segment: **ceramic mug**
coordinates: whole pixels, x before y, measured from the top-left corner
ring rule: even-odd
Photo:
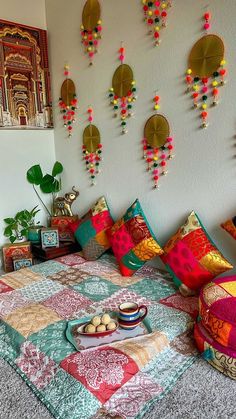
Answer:
[[[147,314],[148,310],[146,306],[142,305],[138,306],[138,304],[133,302],[126,302],[119,305],[119,314],[118,318],[120,327],[124,329],[130,330],[135,328],[136,327],[143,321]],[[146,312],[142,315],[139,315],[141,310],[143,310]]]

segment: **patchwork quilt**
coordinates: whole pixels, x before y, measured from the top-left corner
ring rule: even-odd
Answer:
[[[180,376],[197,358],[197,353],[192,336],[193,321],[197,314],[198,297],[184,298],[177,291],[168,274],[146,265],[132,277],[121,277],[115,259],[112,255],[103,255],[99,260],[91,262],[87,261],[78,253],[60,258],[4,275],[0,279],[0,350],[1,356],[11,364],[56,418],[66,419],[133,418],[142,418],[152,405],[165,396]],[[118,305],[127,300],[148,305],[148,316],[153,332],[148,335],[79,352],[66,339],[65,332],[68,321],[101,311],[110,311],[117,310]]]

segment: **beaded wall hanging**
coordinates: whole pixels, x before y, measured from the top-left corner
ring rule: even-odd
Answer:
[[[84,129],[83,136],[83,144],[82,148],[83,152],[83,156],[86,165],[86,169],[89,173],[91,181],[91,185],[95,185],[96,176],[98,175],[100,171],[99,168],[101,160],[102,146],[100,139],[100,133],[97,127],[92,124],[93,120],[93,110],[90,106],[88,109],[88,117],[89,125]]]
[[[168,8],[170,8],[172,4],[172,0],[157,0],[159,1],[142,0],[144,16],[144,19],[147,24],[149,28],[149,34],[153,36],[156,47],[161,43],[160,34],[161,29],[166,27],[167,22]]]
[[[173,157],[173,138],[169,136],[170,132],[169,124],[166,118],[162,115],[158,113],[160,108],[159,101],[160,99],[157,93],[154,98],[154,110],[157,112],[149,118],[146,123],[144,129],[144,137],[142,141],[143,147],[143,157],[146,161],[147,165],[147,171],[151,173],[154,184],[154,188],[158,188],[159,179],[161,175],[167,175],[166,165],[167,167],[167,160],[172,159]]]
[[[90,65],[92,65],[94,57],[98,50],[99,43],[101,39],[102,26],[101,25],[102,22],[100,18],[101,12],[100,4],[98,0],[87,0],[84,6],[82,14],[81,36],[85,54],[87,54],[89,58]]]
[[[69,66],[65,64],[64,71],[64,76],[66,77],[61,87],[61,95],[59,99],[59,105],[60,111],[62,115],[64,126],[66,129],[68,134],[68,138],[72,136],[72,129],[73,129],[72,125],[75,121],[75,112],[77,108],[77,99],[75,85],[73,81],[69,78],[68,79],[69,73]]]
[[[135,102],[137,98],[136,93],[136,83],[133,76],[133,72],[130,66],[124,63],[125,55],[125,49],[122,41],[119,51],[119,59],[121,63],[115,71],[112,81],[112,86],[109,91],[109,96],[110,102],[113,107],[114,111],[114,117],[117,117],[120,113],[120,118],[122,130],[122,134],[127,133],[127,118],[131,117],[133,114],[132,112],[133,102]]]
[[[191,92],[194,107],[200,109],[200,115],[202,122],[202,127],[205,128],[208,126],[208,105],[215,106],[218,104],[219,92],[219,87],[225,84],[226,69],[224,68],[226,63],[224,56],[224,44],[221,38],[216,35],[207,33],[196,42],[192,48],[188,60],[188,68],[186,73],[187,92]],[[210,22],[211,16],[209,12],[204,14],[204,22],[203,29],[207,32],[210,28]]]

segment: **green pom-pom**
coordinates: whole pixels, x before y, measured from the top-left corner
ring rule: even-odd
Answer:
[[[115,104],[114,109],[117,110],[118,108],[117,104],[116,106]]]
[[[215,71],[213,74],[213,77],[218,77],[219,76],[219,72]]]
[[[155,23],[159,23],[160,21],[160,19],[159,18],[155,18]]]
[[[126,122],[124,121],[122,121],[121,125],[124,126],[126,125]]]
[[[132,105],[129,104],[128,107],[128,109],[132,109]]]
[[[206,101],[207,99],[207,95],[203,95],[202,98],[203,101]]]
[[[158,167],[158,163],[154,163],[153,165],[154,167]]]

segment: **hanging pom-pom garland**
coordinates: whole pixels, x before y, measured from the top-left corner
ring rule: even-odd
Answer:
[[[188,62],[189,66],[187,70],[185,78],[187,85],[187,92],[191,92],[194,108],[198,108],[200,111],[201,124],[202,128],[206,128],[208,125],[208,109],[209,105],[216,106],[219,100],[219,87],[225,84],[226,71],[225,66],[226,62],[224,58],[224,44],[221,38],[216,35],[208,34],[211,24],[210,25],[211,16],[209,12],[205,12],[203,19],[204,20],[203,27],[206,34],[195,43],[190,53]]]
[[[132,107],[137,98],[136,91],[136,83],[133,76],[133,72],[130,66],[124,63],[125,55],[125,49],[122,41],[119,51],[119,59],[121,63],[114,73],[112,81],[112,86],[109,90],[109,95],[110,103],[113,107],[114,113],[114,117],[120,116],[121,125],[122,129],[122,134],[126,134],[128,132],[127,127],[127,118],[133,116]]]
[[[59,103],[60,113],[62,114],[62,118],[64,123],[64,127],[67,129],[68,137],[71,137],[72,135],[73,126],[72,126],[75,121],[75,113],[77,109],[77,99],[75,87],[74,82],[69,78],[69,66],[65,65],[64,69],[64,73],[65,79],[61,87],[61,96],[59,99]]]
[[[143,9],[144,15],[144,19],[147,24],[149,29],[149,33],[153,36],[156,47],[161,43],[160,34],[161,29],[166,27],[167,23],[168,10],[172,4],[172,0],[162,0],[156,1],[142,0]]]
[[[83,152],[83,156],[86,165],[86,169],[89,173],[91,181],[91,185],[96,185],[96,176],[100,173],[99,167],[101,162],[102,146],[100,139],[100,133],[97,127],[92,124],[93,120],[93,110],[90,106],[88,109],[88,117],[89,125],[84,129],[83,138],[83,144],[82,148]]]
[[[143,157],[146,161],[147,165],[147,171],[151,172],[155,190],[158,186],[160,176],[167,174],[167,161],[174,157],[173,152],[174,147],[173,144],[173,138],[169,136],[170,133],[169,124],[166,118],[162,115],[158,113],[160,107],[159,103],[160,99],[157,93],[154,98],[154,109],[156,113],[149,118],[145,125],[144,132],[144,137],[142,141],[143,149]]]
[[[81,36],[85,54],[87,54],[89,58],[90,65],[94,64],[93,63],[94,55],[97,53],[100,40],[101,40],[102,26],[101,27],[102,22],[100,18],[101,12],[100,5],[98,0],[87,0],[84,6],[82,15]]]

